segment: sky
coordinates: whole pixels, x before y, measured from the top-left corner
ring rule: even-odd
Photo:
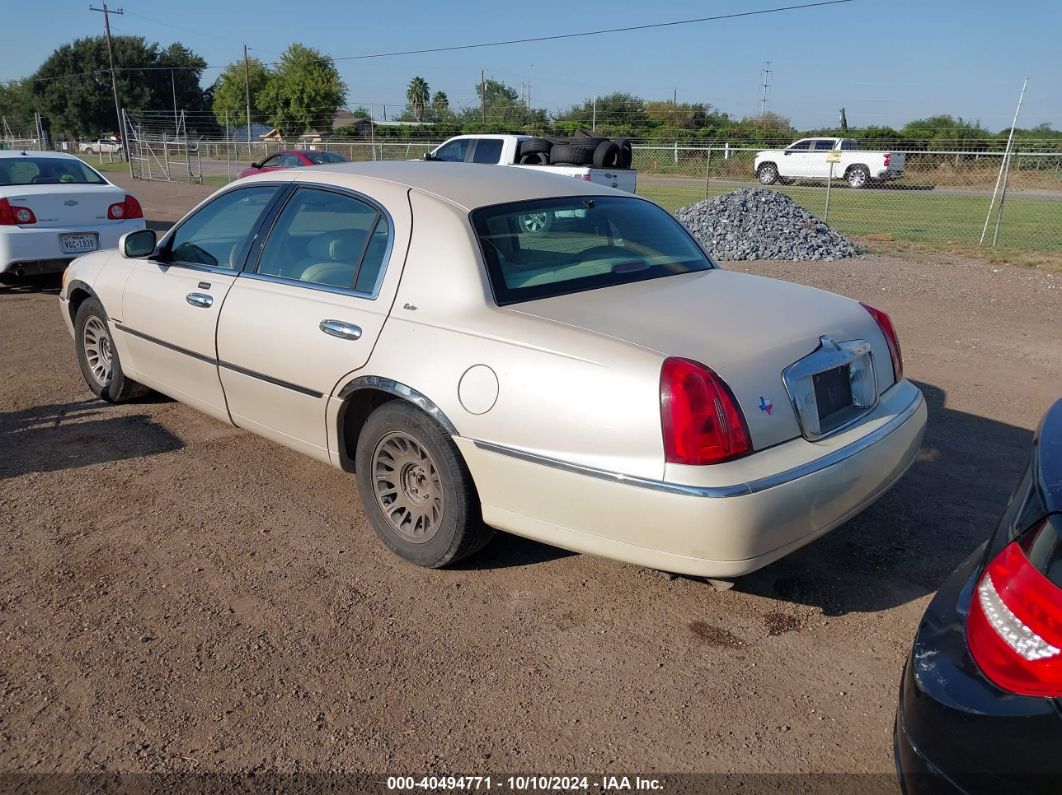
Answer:
[[[645,98],[707,102],[736,117],[759,115],[765,61],[770,61],[767,107],[803,129],[835,126],[842,105],[851,126],[901,125],[912,119],[943,113],[978,121],[994,131],[1009,127],[1023,78],[1030,80],[1018,126],[1031,127],[1044,122],[1062,130],[1062,0],[854,0],[842,4],[766,15],[557,41],[441,53],[336,62],[348,88],[347,107],[372,106],[376,116],[401,112],[409,79],[421,74],[433,89],[446,91],[452,106],[475,105],[480,70],[524,93],[529,83],[532,104],[555,112],[597,94],[624,90]],[[771,8],[808,0],[740,0],[628,2],[624,0],[502,0],[367,2],[340,0],[232,2],[228,0],[121,0],[125,15],[112,17],[112,33],[138,35],[163,45],[179,40],[218,68],[242,57],[242,42],[261,60],[274,62],[293,40],[340,57],[601,29]],[[0,55],[0,82],[30,75],[55,47],[80,37],[103,33],[102,14],[88,11],[88,0],[4,0],[5,36]],[[207,70],[202,81],[209,85],[220,70]]]

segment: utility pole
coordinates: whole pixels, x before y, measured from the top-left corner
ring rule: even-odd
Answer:
[[[677,88],[673,88],[672,117],[672,127],[674,127],[676,123],[677,101]]]
[[[113,97],[115,106],[118,135],[124,145],[125,137],[122,122],[120,106],[118,95],[109,20],[109,14],[123,15],[124,11],[120,9],[109,9],[105,1],[100,8],[90,6],[90,11],[100,12],[104,15],[105,29],[105,35],[108,52]],[[121,152],[123,158],[127,158],[127,146],[123,145]]]
[[[251,110],[249,84],[249,72],[248,47],[244,42],[243,48],[245,79],[245,92],[247,128],[247,142],[249,156],[251,149]]]
[[[485,124],[485,73],[483,69],[481,69],[481,80],[480,84],[481,104],[481,122]]]
[[[766,119],[766,111],[767,95],[769,84],[769,76],[771,72],[770,67],[771,62],[767,61],[762,71],[763,77],[761,101],[761,125],[765,127]]]
[[[593,100],[592,113],[592,132],[596,132],[597,101],[597,93],[595,92]]]

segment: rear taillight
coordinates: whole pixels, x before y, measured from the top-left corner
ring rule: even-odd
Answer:
[[[889,350],[895,382],[898,383],[903,377],[903,364],[902,353],[896,331],[888,314],[883,311],[865,304],[861,304],[873,318],[886,339]]]
[[[143,212],[140,204],[134,197],[127,194],[123,202],[112,204],[108,209],[108,218],[112,220],[125,220],[130,219],[143,218]]]
[[[1062,591],[1031,563],[1022,546],[1028,542],[1011,542],[989,564],[977,585],[971,603],[966,628],[967,641],[971,654],[985,676],[1003,690],[1022,695],[1050,697],[1062,697]],[[1053,532],[1048,525],[1032,533]]]
[[[584,181],[591,182],[592,180],[591,174],[587,173],[582,176]]]
[[[891,152],[885,152],[883,156],[883,167],[889,167],[891,160]]]
[[[37,220],[32,210],[26,207],[12,206],[6,198],[0,198],[0,225],[28,225],[35,224]]]
[[[660,392],[662,428],[666,462],[679,464],[700,465],[719,463],[736,458],[751,452],[751,444],[744,416],[729,388],[721,378],[703,364],[685,358],[667,358],[662,366]]]

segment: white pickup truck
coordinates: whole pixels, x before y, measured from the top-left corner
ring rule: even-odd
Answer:
[[[905,155],[901,152],[859,150],[857,142],[849,138],[818,137],[801,139],[782,150],[766,150],[758,152],[755,159],[755,173],[760,183],[769,184],[798,180],[828,179],[831,173],[831,163],[827,156],[831,152],[839,152],[839,159],[832,163],[834,179],[845,179],[852,188],[864,188],[873,182],[900,178],[904,173]]]
[[[97,139],[99,140],[79,143],[79,151],[83,153],[119,153],[122,149],[122,142],[111,139]]]
[[[449,139],[430,152],[426,159],[512,166],[540,170],[615,188],[634,193],[637,186],[637,172],[629,167],[630,147],[625,141],[610,142],[603,138],[544,139],[525,135],[502,134],[459,135]],[[565,159],[569,157],[608,162],[613,164],[601,168],[591,165],[571,165],[565,162],[556,162],[559,157]],[[581,144],[582,139],[589,143]]]

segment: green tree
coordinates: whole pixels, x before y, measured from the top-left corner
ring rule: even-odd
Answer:
[[[286,137],[297,136],[308,128],[330,132],[335,115],[345,98],[346,88],[331,58],[316,50],[294,42],[283,54],[279,64],[270,77],[261,95],[261,103],[271,123]]]
[[[118,131],[118,125],[112,93],[106,42],[102,36],[79,39],[57,48],[45,61],[33,76],[34,101],[49,120],[54,132],[61,131],[72,137],[94,137],[104,132]],[[172,93],[168,70],[158,70],[159,66],[174,66],[174,87],[177,83],[177,66],[192,68],[181,70],[181,92],[186,102],[191,102],[198,84],[198,76],[206,64],[198,55],[180,45],[173,45],[160,53],[157,43],[148,44],[141,36],[115,36],[112,40],[119,98],[122,107],[134,116],[144,110],[172,109]],[[161,59],[164,51],[167,60]]]
[[[214,83],[212,109],[215,118],[221,126],[227,122],[232,127],[239,127],[247,125],[246,96],[246,88],[249,82],[251,105],[251,121],[262,121],[265,117],[265,110],[262,103],[264,90],[270,78],[270,72],[259,58],[250,58],[247,64],[246,79],[243,59],[230,63],[222,72]]]
[[[34,130],[34,98],[32,90],[32,84],[27,80],[13,81],[6,85],[0,83],[0,115],[6,122],[11,131],[17,135],[27,134]],[[0,136],[7,131],[0,127]]]
[[[425,109],[429,102],[431,95],[429,85],[423,77],[419,76],[415,76],[410,82],[407,89],[406,95],[411,111],[417,122],[422,121]]]
[[[557,121],[569,123],[561,126],[561,130],[572,131],[580,126],[589,129],[596,121],[597,132],[607,134],[643,135],[649,123],[645,108],[646,103],[643,99],[628,92],[615,92],[585,100],[580,105],[575,105],[557,116]]]

